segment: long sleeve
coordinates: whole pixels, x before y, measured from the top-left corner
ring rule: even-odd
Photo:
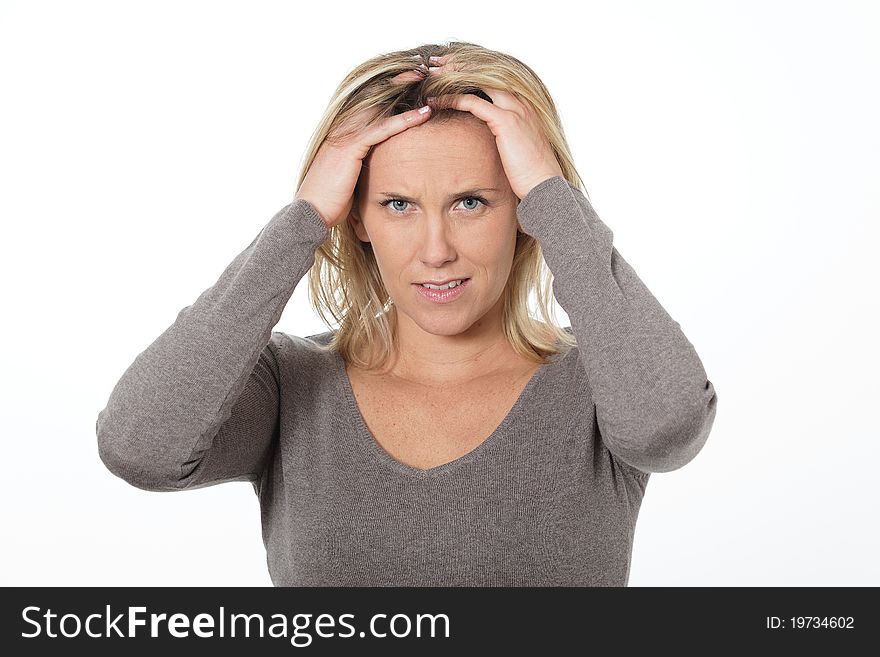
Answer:
[[[556,298],[569,316],[596,409],[597,422],[603,443],[614,456],[642,472],[667,472],[681,467],[694,458],[706,442],[716,414],[717,395],[692,344],[683,333],[678,322],[674,321],[612,244],[613,233],[598,217],[587,197],[562,176],[552,177],[535,186],[519,203],[516,210],[523,230],[538,239],[547,265],[553,274],[553,290]]]
[[[278,369],[271,334],[297,284],[314,262],[314,253],[329,233],[325,221],[314,207],[301,198],[279,210],[246,248],[235,257],[212,286],[179,312],[174,323],[133,360],[113,389],[107,404],[96,419],[99,457],[112,473],[143,490],[166,491],[197,488],[229,481],[257,481],[271,451],[278,429],[279,387]]]

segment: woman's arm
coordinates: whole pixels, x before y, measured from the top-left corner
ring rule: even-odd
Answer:
[[[298,282],[313,264],[315,250],[326,239],[328,229],[324,219],[308,201],[299,199],[281,209],[242,252],[228,265],[215,284],[203,292],[193,304],[182,309],[173,324],[136,358],[114,387],[106,407],[97,415],[96,430],[100,458],[110,471],[136,487],[153,491],[169,491],[198,488],[228,481],[257,481],[270,454],[278,427],[279,373],[271,334]]]
[[[693,345],[612,244],[613,232],[599,219],[588,199],[562,176],[554,176],[533,187],[516,208],[522,229],[539,240],[546,261],[554,276],[553,288],[555,296],[570,318],[596,408],[597,423],[604,443],[614,456],[643,472],[667,472],[681,467],[694,458],[706,442],[716,414],[717,396]]]

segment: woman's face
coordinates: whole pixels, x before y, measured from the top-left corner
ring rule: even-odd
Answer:
[[[440,125],[429,122],[408,129],[374,146],[365,161],[358,184],[359,198],[351,222],[360,240],[370,242],[384,283],[403,322],[409,319],[429,334],[456,335],[467,331],[482,318],[500,321],[502,294],[510,274],[518,225],[516,211],[519,200],[510,189],[491,131],[483,121],[470,115],[463,115]],[[425,297],[417,283],[469,278],[454,299],[443,304]]]

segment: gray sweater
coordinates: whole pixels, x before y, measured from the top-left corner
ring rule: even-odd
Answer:
[[[314,262],[314,251],[329,235],[325,222],[310,203],[299,199],[281,209],[223,272],[124,372],[96,421],[99,456],[108,469],[131,485],[150,491],[179,491],[234,481],[250,481],[259,499],[269,573],[275,586],[627,586],[634,528],[650,473],[672,471],[693,459],[707,440],[716,412],[717,395],[692,344],[612,244],[612,231],[598,218],[587,198],[560,175],[536,185],[516,207],[521,228],[538,239],[554,278],[554,295],[570,318],[577,344],[538,369],[505,419],[482,444],[458,459],[425,471],[393,459],[369,434],[338,352],[320,353],[315,347],[331,338],[331,332],[304,337],[273,331],[294,289]]]

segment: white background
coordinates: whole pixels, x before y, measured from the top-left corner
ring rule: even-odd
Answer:
[[[336,85],[351,68],[375,54],[431,42],[466,40],[515,55],[542,76],[556,102],[595,209],[614,232],[615,244],[694,344],[719,395],[716,422],[704,450],[683,469],[651,476],[636,530],[630,585],[880,585],[877,473],[877,226],[880,215],[879,5],[871,2],[455,2],[0,2],[0,214],[2,218],[2,425],[3,456],[0,585],[270,585],[261,537],[258,500],[250,483],[238,482],[187,492],[149,493],[130,486],[107,471],[98,458],[94,421],[124,369],[208,286],[291,197],[307,141]],[[309,308],[304,283],[298,287],[275,330],[307,336],[327,329]]]

